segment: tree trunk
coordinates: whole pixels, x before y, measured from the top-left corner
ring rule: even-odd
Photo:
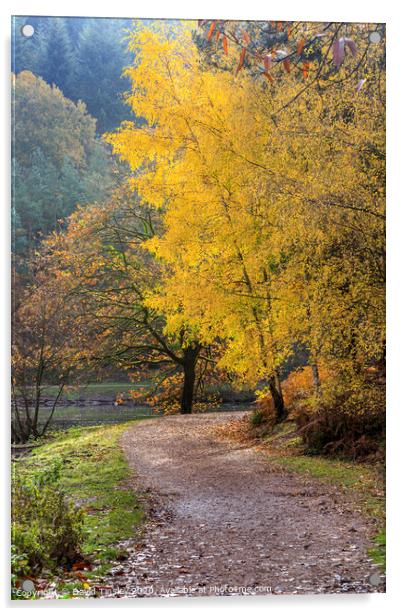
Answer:
[[[196,376],[196,370],[195,370],[199,352],[201,347],[197,344],[193,347],[189,347],[184,350],[183,357],[183,385],[181,403],[181,414],[190,414],[192,410],[194,391]]]
[[[274,375],[275,381],[275,385],[278,392],[283,399],[282,387],[278,370],[275,370]]]
[[[270,391],[273,401],[276,414],[276,422],[279,423],[283,421],[287,418],[287,411],[285,407],[283,396],[280,386],[277,385],[278,375],[272,376],[269,380],[269,387]]]
[[[385,375],[386,371],[386,339],[384,338],[382,342],[382,354],[380,363],[380,367]]]
[[[315,390],[317,394],[320,394],[321,390],[321,383],[320,379],[318,366],[317,363],[313,362],[312,364],[311,362],[311,367],[313,379]]]

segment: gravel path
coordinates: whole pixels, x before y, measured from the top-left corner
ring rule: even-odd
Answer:
[[[217,440],[211,433],[212,424],[220,424],[244,413],[213,413],[193,416],[175,416],[143,421],[125,432],[121,442],[134,473],[133,490],[147,493],[149,521],[141,538],[124,544],[130,555],[128,559],[114,568],[106,581],[113,587],[112,595],[119,597],[148,596],[269,594],[297,593],[384,592],[383,581],[379,581],[376,569],[366,555],[368,538],[373,531],[336,489],[309,478],[279,470],[271,465],[267,457],[251,448]]]

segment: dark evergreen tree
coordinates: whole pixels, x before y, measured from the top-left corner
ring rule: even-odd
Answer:
[[[100,133],[113,130],[125,119],[132,119],[130,108],[124,104],[124,93],[129,87],[129,80],[121,74],[125,68],[130,62],[130,58],[126,50],[124,24],[122,20],[96,19],[87,21],[81,31],[78,42],[76,52],[74,94],[75,99],[80,99],[86,101],[89,113],[97,118],[97,128]]]
[[[124,93],[129,87],[128,80],[122,74],[126,65],[132,64],[132,59],[126,50],[125,29],[131,27],[131,20],[122,19],[59,17],[15,17],[13,24],[13,50],[12,69],[15,74],[27,70],[44,79],[47,83],[57,85],[67,97],[76,102],[80,100],[85,102],[91,115],[97,119],[97,134],[116,129],[123,119],[134,119],[130,108],[124,104]],[[25,23],[33,24],[35,32],[32,38],[22,36],[21,29]]]
[[[45,27],[45,22],[43,18],[35,17],[13,17],[12,28],[12,53],[11,64],[13,73],[18,73],[24,70],[28,70],[38,75],[39,66],[41,65],[41,47],[39,41],[39,34],[41,29]],[[22,27],[27,24],[34,26],[34,33],[32,37],[26,37],[22,35]]]
[[[37,70],[39,75],[48,83],[57,85],[67,97],[77,100],[76,96],[74,96],[74,54],[71,41],[67,27],[63,18],[49,18],[45,26],[40,28],[38,39],[40,50],[39,54],[40,60]]]

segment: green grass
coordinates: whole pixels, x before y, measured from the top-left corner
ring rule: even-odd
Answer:
[[[97,565],[92,572],[84,572],[87,578],[102,575],[110,568],[110,563],[119,553],[116,543],[132,536],[142,528],[143,512],[136,495],[128,485],[130,471],[123,452],[118,444],[119,437],[133,422],[118,425],[86,428],[74,428],[60,434],[49,443],[43,444],[33,451],[32,455],[19,461],[19,472],[30,474],[59,458],[62,462],[61,484],[67,496],[84,510],[84,541],[82,545],[83,554]]]
[[[269,456],[271,461],[283,468],[305,476],[311,476],[331,485],[335,485],[353,497],[356,507],[362,514],[374,519],[378,533],[373,539],[373,547],[369,552],[370,557],[385,570],[385,509],[383,466],[379,464],[364,464],[315,455],[306,455],[302,450],[300,438],[294,435],[295,426],[291,421],[284,424],[276,426],[271,434],[263,440],[270,446]]]
[[[368,550],[369,555],[373,560],[377,564],[385,571],[386,555],[386,536],[385,529],[374,537],[374,547]]]

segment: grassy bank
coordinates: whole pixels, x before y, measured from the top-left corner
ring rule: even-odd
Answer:
[[[118,440],[123,431],[134,422],[123,424],[90,428],[74,428],[57,436],[51,442],[41,445],[30,456],[17,462],[16,472],[30,478],[41,469],[51,464],[56,460],[60,461],[61,467],[60,484],[67,497],[83,510],[83,541],[81,547],[83,557],[91,563],[91,570],[80,571],[45,573],[41,575],[56,584],[62,596],[68,596],[74,589],[91,586],[91,579],[102,576],[110,567],[113,560],[119,557],[118,542],[132,536],[140,529],[143,513],[137,497],[128,485],[130,471],[123,453],[118,444]]]

